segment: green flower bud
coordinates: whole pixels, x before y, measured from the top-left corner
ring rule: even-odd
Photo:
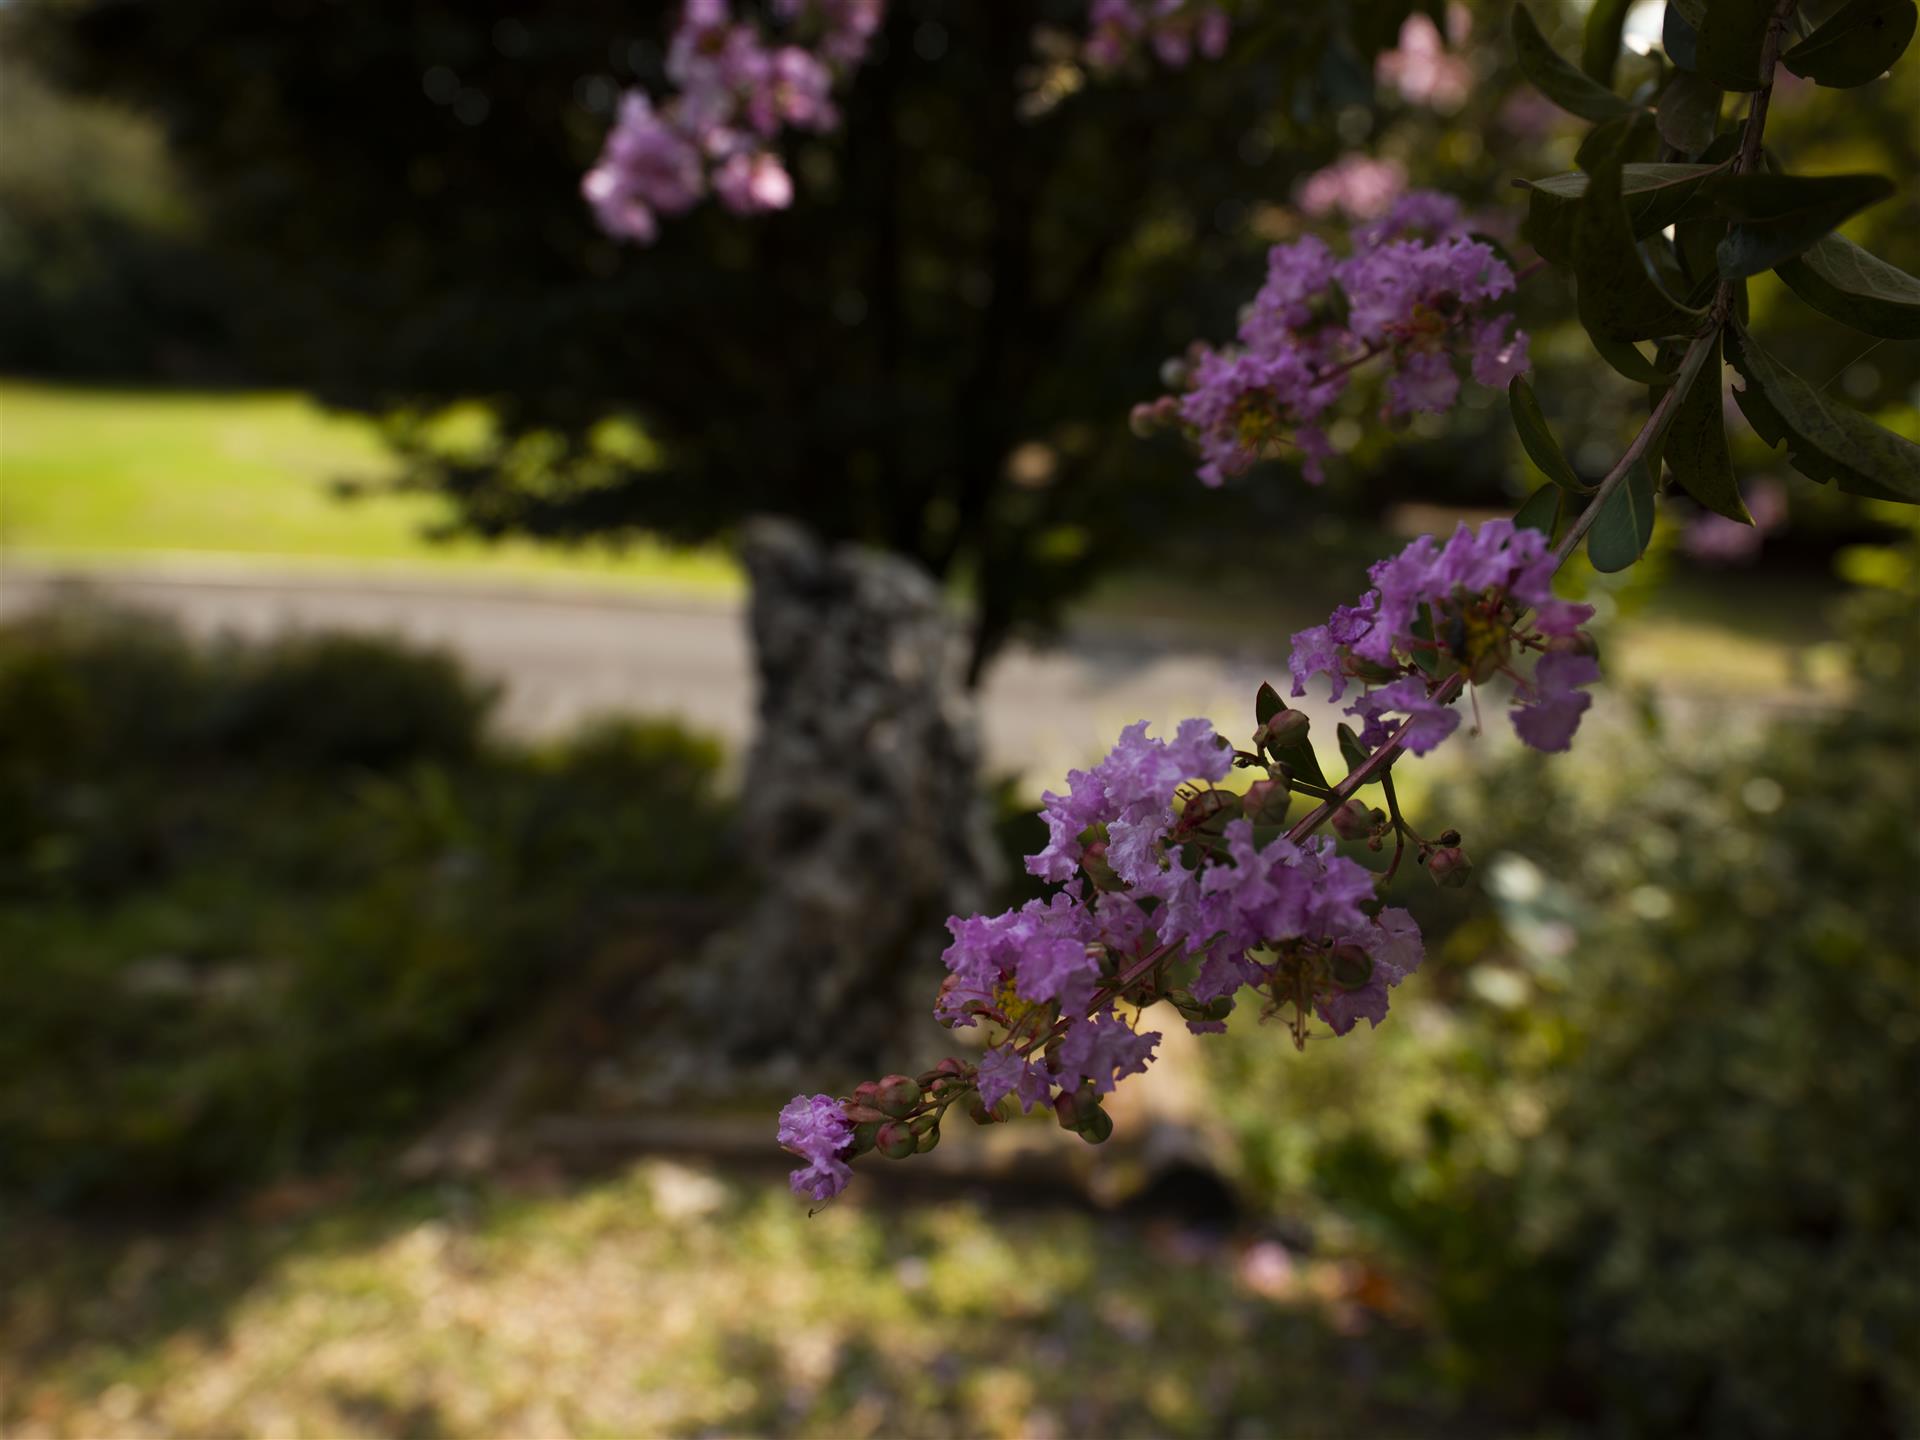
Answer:
[[[910,1114],[921,1101],[921,1087],[913,1078],[895,1073],[877,1082],[877,1092],[873,1104],[884,1113],[897,1118]]]
[[[1348,942],[1336,946],[1329,957],[1329,973],[1335,984],[1346,990],[1359,989],[1369,982],[1374,962],[1366,950],[1358,944]]]
[[[1271,749],[1287,748],[1306,742],[1311,726],[1309,717],[1302,711],[1284,707],[1272,716],[1261,729],[1258,738]]]
[[[1087,1143],[1097,1145],[1105,1142],[1113,1133],[1113,1122],[1111,1116],[1103,1109],[1096,1107],[1077,1132]]]
[[[1284,823],[1290,805],[1291,791],[1284,780],[1262,780],[1250,785],[1243,799],[1243,814],[1257,826],[1272,826]]]
[[[1437,883],[1448,888],[1461,888],[1469,883],[1473,870],[1472,864],[1458,846],[1447,846],[1434,851],[1428,862],[1429,872]]]
[[[915,1153],[918,1148],[919,1138],[913,1134],[907,1126],[896,1121],[890,1121],[880,1126],[875,1138],[875,1150],[887,1159],[902,1159]]]
[[[1329,818],[1331,827],[1340,838],[1351,841],[1365,838],[1373,829],[1374,821],[1372,812],[1358,800],[1349,800]]]

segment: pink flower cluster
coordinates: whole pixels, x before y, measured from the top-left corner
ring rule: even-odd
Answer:
[[[1231,35],[1231,22],[1225,10],[1212,0],[1093,0],[1089,13],[1089,34],[1083,51],[1088,65],[1105,71],[1122,67],[1145,45],[1166,66],[1177,69],[1186,67],[1197,53],[1208,59],[1218,59],[1225,54]]]
[[[1464,5],[1454,3],[1447,6],[1445,36],[1428,14],[1417,12],[1408,16],[1400,28],[1396,48],[1382,52],[1375,60],[1375,76],[1382,85],[1395,90],[1409,102],[1447,115],[1461,108],[1471,93],[1474,75],[1470,62],[1457,52],[1471,35],[1471,15]]]
[[[583,178],[582,189],[602,228],[614,237],[645,244],[657,237],[659,216],[684,214],[711,192],[734,213],[751,214],[785,208],[793,201],[793,182],[774,145],[787,130],[824,132],[840,123],[831,92],[840,77],[861,63],[884,16],[885,0],[774,0],[774,15],[800,43],[771,43],[759,25],[734,22],[727,0],[687,0],[668,52],[667,73],[677,92],[660,106],[643,91],[628,91],[596,166]]]
[[[1591,699],[1581,688],[1599,680],[1598,663],[1586,652],[1578,629],[1593,613],[1590,606],[1555,599],[1550,586],[1557,563],[1540,532],[1493,519],[1474,531],[1462,523],[1444,546],[1425,535],[1369,570],[1373,587],[1354,605],[1337,607],[1327,623],[1293,635],[1290,661],[1294,696],[1304,695],[1310,677],[1329,674],[1336,702],[1353,680],[1364,690],[1346,712],[1363,721],[1360,743],[1371,750],[1398,733],[1409,753],[1425,754],[1446,739],[1459,725],[1459,714],[1435,694],[1455,674],[1477,684],[1503,673],[1517,684],[1511,720],[1522,741],[1542,751],[1565,751]],[[1516,667],[1522,651],[1542,652],[1530,675]]]
[[[1301,211],[1312,218],[1335,218],[1353,222],[1378,220],[1387,214],[1396,200],[1405,192],[1408,178],[1404,166],[1392,159],[1376,159],[1358,151],[1342,155],[1338,160],[1306,177],[1296,189],[1296,202]]]
[[[1488,244],[1470,237],[1457,201],[1434,192],[1414,191],[1397,198],[1382,217],[1353,230],[1353,254],[1339,259],[1321,239],[1310,237],[1271,250],[1267,280],[1243,315],[1236,345],[1222,349],[1196,344],[1184,369],[1186,392],[1135,409],[1134,424],[1139,431],[1177,422],[1194,438],[1203,461],[1198,477],[1211,486],[1245,472],[1284,441],[1299,449],[1308,480],[1318,483],[1333,449],[1323,423],[1360,363],[1382,356],[1390,370],[1386,386],[1387,415],[1446,411],[1458,396],[1463,364],[1480,384],[1502,389],[1528,366],[1528,341],[1509,315],[1491,313],[1490,306],[1515,288],[1513,272]]]

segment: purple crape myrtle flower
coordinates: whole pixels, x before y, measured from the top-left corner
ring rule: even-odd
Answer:
[[[1362,723],[1360,742],[1371,750],[1397,736],[1413,754],[1427,754],[1458,728],[1458,715],[1433,697],[1450,666],[1476,684],[1503,671],[1518,682],[1514,727],[1524,742],[1546,750],[1564,750],[1591,699],[1577,688],[1599,678],[1592,659],[1558,651],[1543,655],[1531,679],[1516,669],[1515,624],[1534,633],[1533,646],[1574,636],[1593,613],[1591,607],[1555,598],[1550,586],[1556,564],[1541,533],[1497,519],[1473,529],[1462,523],[1444,546],[1424,535],[1369,570],[1373,587],[1358,605],[1338,608],[1327,624],[1296,633],[1289,664],[1295,696],[1305,695],[1308,679],[1326,673],[1337,701],[1352,680],[1361,679],[1363,692],[1346,710]]]
[[[978,1065],[978,1087],[982,1102],[989,1108],[996,1106],[1007,1094],[1015,1095],[1024,1110],[1029,1112],[1049,1101],[1052,1081],[1047,1069],[1005,1048],[989,1050]]]
[[[1419,928],[1408,911],[1396,908],[1383,910],[1376,921],[1361,925],[1340,937],[1342,943],[1355,943],[1367,952],[1372,964],[1366,983],[1354,989],[1335,991],[1321,998],[1316,1007],[1321,1018],[1339,1035],[1346,1035],[1361,1017],[1377,1028],[1389,1011],[1388,991],[1419,967],[1425,955]]]
[[[808,1163],[790,1173],[791,1189],[820,1203],[831,1199],[843,1190],[852,1176],[846,1160],[853,1146],[854,1129],[840,1102],[824,1094],[794,1097],[780,1112],[777,1139],[782,1146]]]
[[[1528,340],[1509,317],[1492,309],[1515,289],[1515,274],[1490,245],[1469,235],[1458,201],[1432,191],[1402,193],[1352,233],[1352,253],[1341,259],[1323,240],[1312,236],[1272,249],[1265,282],[1244,312],[1233,346],[1195,345],[1182,368],[1182,392],[1135,412],[1143,432],[1177,421],[1197,445],[1202,482],[1217,486],[1287,444],[1297,449],[1306,479],[1317,484],[1333,451],[1325,423],[1361,363],[1380,356],[1387,367],[1384,408],[1388,416],[1443,412],[1454,406],[1465,376],[1501,389],[1528,366]]]
[[[1214,61],[1224,56],[1231,38],[1231,21],[1225,9],[1211,0],[1093,0],[1089,9],[1088,34],[1082,53],[1087,64],[1097,70],[1114,70],[1126,65],[1141,49],[1143,41],[1162,64],[1173,69],[1186,68],[1197,54]]]

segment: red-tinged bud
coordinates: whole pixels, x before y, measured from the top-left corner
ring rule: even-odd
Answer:
[[[1284,823],[1289,809],[1291,796],[1289,787],[1285,781],[1268,780],[1255,782],[1248,788],[1243,801],[1243,809],[1246,816],[1255,826],[1272,826]]]
[[[1156,420],[1164,428],[1174,428],[1181,420],[1181,400],[1173,395],[1164,395],[1154,402],[1152,408]]]
[[[943,1075],[957,1077],[963,1077],[971,1073],[972,1067],[954,1057],[945,1057],[935,1067],[936,1072]]]
[[[857,1124],[854,1130],[854,1154],[866,1153],[874,1148],[876,1137],[882,1123],[881,1120]]]
[[[875,1138],[875,1150],[887,1159],[902,1159],[915,1153],[918,1148],[918,1139],[907,1126],[896,1121],[889,1121],[880,1127]]]
[[[1107,862],[1108,844],[1103,840],[1096,840],[1084,848],[1082,855],[1081,866],[1095,889],[1104,892],[1118,891],[1125,888],[1125,883]]]
[[[1083,1085],[1078,1091],[1063,1091],[1056,1096],[1053,1105],[1057,1120],[1063,1129],[1077,1131],[1086,1124],[1090,1115],[1099,1108],[1098,1098],[1090,1085]]]
[[[1349,942],[1336,946],[1329,957],[1329,973],[1334,983],[1342,989],[1351,990],[1361,988],[1369,982],[1373,967],[1373,958],[1363,947],[1355,943]]]
[[[1151,403],[1142,403],[1134,405],[1129,413],[1129,427],[1136,438],[1145,439],[1150,438],[1157,433],[1160,427],[1157,414]]]
[[[1229,820],[1240,814],[1242,806],[1241,797],[1231,792],[1209,788],[1197,791],[1186,800],[1182,813],[1182,821],[1190,828],[1198,828],[1219,821]]]
[[[1597,642],[1590,632],[1578,629],[1574,634],[1549,637],[1546,643],[1546,651],[1553,653],[1597,657],[1599,652]]]
[[[844,1112],[849,1120],[857,1125],[880,1122],[890,1118],[886,1113],[874,1106],[850,1100],[844,1104]]]
[[[1103,1108],[1095,1108],[1081,1127],[1076,1131],[1087,1143],[1097,1145],[1105,1142],[1113,1133],[1113,1122],[1111,1117]]]
[[[1273,714],[1261,729],[1258,738],[1271,749],[1288,748],[1306,742],[1311,726],[1310,718],[1303,712],[1297,709],[1285,708]]]
[[[984,1126],[997,1123],[1000,1118],[991,1108],[987,1107],[978,1092],[974,1091],[969,1094],[965,1102],[968,1116],[974,1123]]]
[[[852,1102],[878,1108],[880,1082],[873,1080],[867,1080],[856,1085],[852,1093]]]
[[[1468,884],[1472,876],[1473,866],[1459,846],[1444,846],[1434,851],[1428,862],[1428,869],[1436,882],[1446,888],[1461,888]]]
[[[910,1114],[921,1101],[921,1088],[915,1080],[905,1075],[895,1074],[880,1079],[877,1088],[876,1106],[887,1115],[897,1118]]]
[[[1370,834],[1374,824],[1373,813],[1358,800],[1349,800],[1330,816],[1330,826],[1340,838],[1351,841],[1361,839]]]

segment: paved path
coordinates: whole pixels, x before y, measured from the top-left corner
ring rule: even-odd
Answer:
[[[478,672],[504,683],[503,721],[524,734],[565,730],[586,716],[613,710],[671,717],[737,745],[746,738],[752,715],[752,688],[742,610],[734,601],[456,580],[400,580],[341,574],[267,572],[214,565],[88,570],[83,577],[10,561],[0,573],[0,617],[30,609],[63,590],[84,589],[109,600],[167,613],[195,633],[267,634],[288,628],[334,628],[383,633],[450,647]],[[1016,648],[991,671],[983,701],[988,761],[994,772],[1016,772],[1033,785],[1057,784],[1067,768],[1098,756],[1126,722],[1149,718],[1157,732],[1189,714],[1251,724],[1251,698],[1261,679],[1284,676],[1284,654],[1202,650],[1175,638],[1086,629],[1047,651]]]

